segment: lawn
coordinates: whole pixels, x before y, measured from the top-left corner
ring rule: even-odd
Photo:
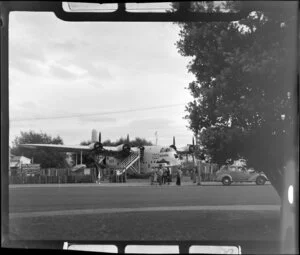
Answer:
[[[10,220],[10,240],[121,240],[193,240],[244,240],[264,240],[269,241],[274,240],[278,240],[279,226],[279,212],[275,211],[223,211],[169,211],[165,212],[145,212],[115,213],[95,215],[60,216],[28,218],[16,218]]]

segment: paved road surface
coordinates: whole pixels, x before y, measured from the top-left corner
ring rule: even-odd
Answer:
[[[228,186],[173,186],[137,186],[128,187],[105,185],[87,185],[13,186],[9,188],[10,234],[10,240],[165,240],[276,240],[279,232],[279,208],[280,200],[274,188],[270,185],[262,186],[250,185]]]

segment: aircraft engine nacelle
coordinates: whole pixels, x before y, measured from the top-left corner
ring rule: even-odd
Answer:
[[[122,146],[122,150],[124,153],[128,153],[129,155],[131,148],[129,144],[125,144]]]
[[[177,151],[177,149],[175,145],[171,145],[168,147],[175,149],[173,150]]]
[[[192,145],[189,146],[189,151],[190,153],[194,153],[195,149],[196,148]]]
[[[140,158],[143,162],[145,148],[143,147],[145,146],[141,146],[140,148],[139,146],[140,152]]]
[[[130,145],[128,144],[122,144],[117,146],[117,151],[123,152],[125,154],[129,154],[131,149]]]
[[[102,143],[98,142],[95,142],[93,146],[93,150],[95,150],[97,152],[102,152],[103,151],[103,147]]]

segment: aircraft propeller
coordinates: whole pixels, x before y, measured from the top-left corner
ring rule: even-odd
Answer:
[[[189,146],[189,149],[190,153],[194,153],[195,149],[194,136],[192,140],[192,145]]]
[[[189,145],[188,149],[189,153],[194,154],[195,150],[195,145],[194,136],[192,140],[192,145]],[[177,149],[175,140],[175,136],[173,136],[173,144],[168,147],[173,148],[177,153]]]
[[[129,135],[128,133],[127,136],[126,143],[124,144],[122,149],[124,153],[129,154],[131,149]]]
[[[173,136],[173,144],[169,146],[171,147],[169,148],[173,148],[176,152],[177,150],[175,142],[175,136]]]
[[[97,152],[98,153],[102,152],[103,148],[103,144],[101,142],[101,132],[99,132],[99,139],[98,141],[94,143],[94,146],[93,151]]]

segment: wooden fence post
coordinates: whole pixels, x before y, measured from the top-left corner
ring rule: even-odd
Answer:
[[[197,165],[196,167],[194,166],[193,165],[192,174],[192,179],[193,183],[196,183],[197,181],[197,177],[196,173]]]

